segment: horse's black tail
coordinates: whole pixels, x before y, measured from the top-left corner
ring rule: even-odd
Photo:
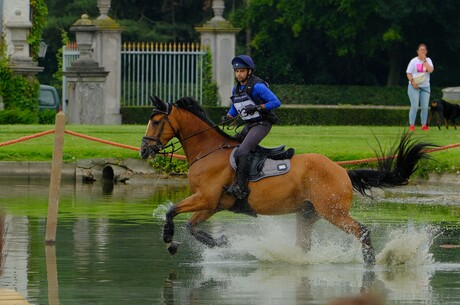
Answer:
[[[410,177],[416,170],[418,162],[422,159],[430,159],[426,151],[428,147],[435,147],[436,145],[411,139],[411,133],[405,133],[402,136],[398,146],[391,154],[386,156],[376,153],[379,158],[377,169],[368,169],[348,170],[348,174],[351,180],[354,189],[364,195],[371,196],[365,192],[374,187],[392,187],[407,184]]]

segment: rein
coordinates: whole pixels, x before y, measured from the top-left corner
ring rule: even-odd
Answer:
[[[165,122],[166,120],[174,131],[175,136],[177,139],[177,133],[169,119],[169,113],[165,112],[165,116],[162,121],[162,125],[157,135],[153,137],[143,137],[146,139],[153,140],[157,142],[157,146],[159,146],[160,150],[157,154],[161,154],[166,157],[166,156],[170,155],[170,162],[172,162],[172,159],[175,152],[182,148],[182,143],[187,140],[213,129],[219,126],[219,124],[215,124],[203,130],[186,137],[181,140],[178,140],[167,145],[163,146],[159,139],[164,127]],[[229,144],[226,144],[227,140],[225,140],[222,144],[216,148],[208,152],[201,156],[199,156],[194,160],[190,162],[189,167],[190,167],[196,162],[204,158],[221,149],[227,149],[235,147]],[[234,124],[239,116],[233,118],[227,118],[220,123],[224,125],[230,122],[229,126],[236,125]],[[169,148],[170,148],[171,146],[172,150],[168,152],[164,151]],[[180,143],[180,146],[176,149],[175,145]]]

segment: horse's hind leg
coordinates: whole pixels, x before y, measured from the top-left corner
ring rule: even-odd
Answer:
[[[375,256],[373,247],[371,241],[370,234],[370,230],[366,227],[355,220],[348,214],[344,216],[324,217],[329,221],[344,231],[348,233],[352,234],[358,238],[362,245],[362,250],[364,262],[366,266],[371,266],[375,265]]]
[[[195,229],[197,225],[203,222],[212,216],[217,212],[215,211],[198,211],[200,212],[195,212],[192,216],[187,222],[186,226],[189,232],[199,241],[207,246],[211,248],[216,247],[220,247],[228,245],[228,241],[224,234],[217,239],[213,238],[210,234],[204,231]]]
[[[311,202],[307,201],[303,205],[301,211],[296,213],[297,237],[296,245],[306,251],[310,250],[311,244],[311,234],[314,223],[320,218],[317,214]]]

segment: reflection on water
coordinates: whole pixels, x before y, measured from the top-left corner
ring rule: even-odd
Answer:
[[[380,202],[369,206],[358,201],[353,211],[355,217],[370,226],[377,255],[377,265],[372,271],[363,267],[360,246],[356,240],[321,220],[314,229],[312,251],[304,253],[295,247],[294,220],[292,216],[251,218],[224,212],[203,225],[203,229],[216,236],[226,234],[230,242],[229,248],[208,249],[190,238],[179,219],[177,237],[181,244],[177,255],[170,258],[161,239],[162,213],[155,213],[188,195],[188,188],[181,183],[154,181],[148,184],[117,184],[109,186],[102,184],[62,184],[56,245],[51,247],[44,244],[47,206],[48,187],[45,182],[29,183],[2,181],[0,188],[0,200],[3,210],[2,260],[0,287],[15,289],[35,304],[279,304],[324,304],[332,298],[355,295],[369,288],[384,294],[388,304],[458,304],[460,300],[459,282],[460,264],[460,248],[439,246],[448,244],[454,246],[460,244],[458,216],[460,207],[421,203],[399,204]],[[430,222],[422,220],[417,215],[422,213]]]

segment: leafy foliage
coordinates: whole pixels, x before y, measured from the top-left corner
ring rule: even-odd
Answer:
[[[36,113],[29,110],[11,109],[6,110],[0,111],[0,124],[37,124],[38,122],[37,114]]]
[[[42,40],[42,33],[47,21],[48,9],[46,4],[44,0],[30,0],[30,5],[32,13],[33,19],[32,17],[32,22],[33,26],[28,37],[28,41],[32,51],[32,57],[36,60],[39,52],[40,44]]]
[[[258,65],[258,74],[277,83],[309,84],[402,85],[406,80],[404,71],[409,60],[416,55],[415,50],[418,44],[422,42],[427,44],[436,67],[436,77],[431,78],[433,84],[451,85],[460,82],[460,78],[455,71],[460,69],[456,56],[460,42],[458,29],[459,19],[454,16],[460,12],[460,3],[450,0],[441,3],[430,0],[421,2],[373,0],[369,1],[337,0],[314,1],[278,0],[252,0],[246,5],[242,4],[231,16],[234,24],[244,29],[240,35],[240,43],[246,43]],[[248,34],[253,36],[244,42]]]
[[[6,113],[2,114],[4,120],[9,123],[36,123],[37,121],[39,82],[34,78],[26,78],[19,75],[14,75],[13,71],[9,68],[7,59],[0,59],[0,94],[4,107]],[[29,119],[25,117],[29,115]]]
[[[218,94],[218,87],[216,82],[213,78],[212,69],[212,55],[209,49],[207,49],[205,57],[204,55],[203,72],[203,105],[208,106],[217,106],[219,101]]]

